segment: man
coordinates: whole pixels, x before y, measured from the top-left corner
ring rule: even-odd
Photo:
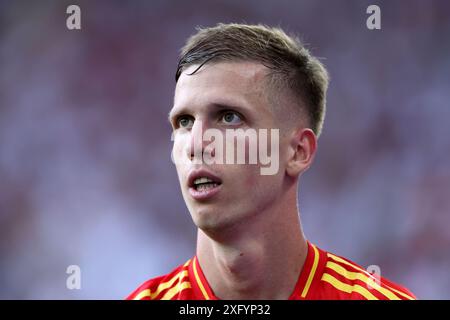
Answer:
[[[198,231],[196,256],[166,275],[147,281],[131,294],[127,299],[415,299],[408,290],[383,278],[373,276],[355,263],[320,249],[306,239],[301,226],[297,204],[299,178],[313,163],[324,118],[328,75],[322,64],[307,51],[297,39],[288,36],[280,29],[257,25],[219,24],[212,28],[201,29],[188,40],[182,52],[177,71],[174,104],[169,116],[174,132],[173,158],[175,162],[183,196]],[[255,136],[258,140],[257,146],[276,155],[274,170],[263,172],[267,167],[267,158],[258,149],[257,162],[251,160]],[[243,161],[226,161],[234,158],[237,151],[236,140],[244,149]],[[270,141],[250,132],[270,132]],[[237,132],[230,140],[227,132]],[[217,141],[225,136],[223,144]]]

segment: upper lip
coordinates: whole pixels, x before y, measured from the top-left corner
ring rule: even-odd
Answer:
[[[222,182],[220,178],[211,172],[204,169],[200,169],[196,170],[193,170],[189,173],[188,178],[188,187],[194,187],[194,181],[199,178],[204,177],[208,178],[219,184],[223,183]]]

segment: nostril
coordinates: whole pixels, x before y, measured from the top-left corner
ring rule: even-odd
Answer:
[[[197,135],[197,134],[191,136],[191,140],[187,149],[189,159],[192,161],[196,158],[201,159],[203,158],[203,145],[202,136]]]

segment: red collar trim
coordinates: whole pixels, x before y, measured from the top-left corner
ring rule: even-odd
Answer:
[[[291,300],[298,300],[307,299],[312,291],[312,287],[314,286],[322,268],[323,260],[321,250],[307,240],[308,250],[306,259],[293,292],[288,299]],[[219,300],[214,294],[205,277],[198,261],[197,255],[191,261],[188,270],[191,281],[194,297],[194,299],[201,300]]]
[[[197,255],[192,259],[192,263],[189,266],[189,273],[191,281],[194,294],[196,299],[201,300],[219,300],[213,293],[205,277],[198,261]]]

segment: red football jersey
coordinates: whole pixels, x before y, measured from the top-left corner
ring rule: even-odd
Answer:
[[[294,290],[289,298],[290,300],[317,299],[328,299],[332,300],[345,299],[388,300],[412,300],[416,297],[405,288],[389,281],[382,277],[376,278],[358,265],[346,259],[327,252],[308,242],[308,251],[306,260],[297,282]],[[148,280],[126,298],[129,300],[217,300],[204,275],[198,262],[197,256],[177,268],[167,275]]]

